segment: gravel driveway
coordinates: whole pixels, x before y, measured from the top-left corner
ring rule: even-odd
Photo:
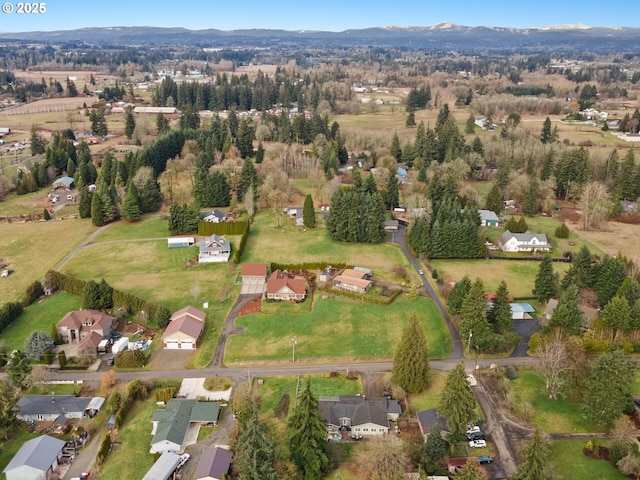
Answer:
[[[232,389],[230,388],[224,391],[211,391],[204,388],[205,378],[183,378],[178,394],[186,396],[184,398],[194,399],[203,398],[209,400],[224,400],[229,401]]]

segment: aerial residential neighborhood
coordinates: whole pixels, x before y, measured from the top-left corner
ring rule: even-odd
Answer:
[[[411,479],[519,480],[640,478],[640,373],[640,264],[638,247],[640,184],[640,57],[638,28],[573,25],[472,27],[445,22],[427,27],[345,27],[344,31],[301,28],[330,11],[332,26],[349,17],[355,26],[375,8],[323,5],[314,15],[301,3],[297,29],[233,29],[230,22],[265,11],[251,0],[246,6],[200,4],[206,29],[97,26],[114,17],[100,4],[95,26],[62,27],[79,15],[63,5],[3,4],[3,17],[12,20],[0,35],[0,423],[3,435],[0,468],[7,480]],[[422,4],[396,5],[376,18],[423,18]],[[131,18],[159,19],[156,7],[127,5]],[[22,27],[23,17],[12,9],[32,9],[33,28]],[[188,2],[176,9],[172,27],[185,23]],[[578,4],[570,6],[576,19],[592,13]],[[506,13],[516,6],[472,9]],[[51,14],[50,26],[35,22]],[[282,5],[269,6],[283,19]]]

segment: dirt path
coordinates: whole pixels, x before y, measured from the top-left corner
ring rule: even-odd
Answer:
[[[517,470],[517,464],[513,440],[505,431],[505,426],[506,420],[479,378],[478,385],[474,389],[478,402],[483,411],[485,416],[486,426],[485,430],[493,441],[499,453],[499,462],[496,462],[503,472],[495,472],[499,475],[495,478],[505,478],[510,477]],[[520,433],[520,438],[525,438],[529,432],[523,428]],[[516,430],[520,427],[509,424],[509,431]]]
[[[213,360],[209,366],[218,367],[222,367],[223,363],[224,351],[226,347],[226,343],[230,335],[243,333],[244,329],[235,326],[234,321],[237,316],[245,305],[255,298],[259,298],[260,294],[251,294],[253,295],[244,294],[238,296],[238,298],[226,317],[225,322],[220,335]]]

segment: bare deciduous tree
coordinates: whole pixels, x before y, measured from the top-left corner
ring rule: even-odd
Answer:
[[[403,443],[398,437],[392,436],[385,436],[367,443],[361,444],[362,450],[358,453],[356,463],[358,467],[358,477],[363,479],[394,480],[407,468],[409,461],[407,451]]]
[[[567,355],[566,346],[559,337],[555,337],[543,342],[536,347],[535,352],[540,361],[538,368],[546,381],[545,390],[550,399],[557,399],[558,396],[562,396],[566,381],[567,361]]]
[[[598,230],[602,229],[605,223],[607,212],[607,207],[606,203],[608,198],[607,192],[605,186],[599,182],[592,181],[586,185],[582,193],[580,201],[580,205],[583,211],[583,230],[589,230],[594,229]]]
[[[51,375],[49,367],[45,365],[34,365],[31,371],[25,379],[24,385],[28,388],[37,388],[42,394],[46,393],[48,384],[51,379]]]

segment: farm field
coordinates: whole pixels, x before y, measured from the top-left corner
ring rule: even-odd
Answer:
[[[7,268],[14,271],[7,277],[1,278],[0,303],[19,300],[30,283],[41,278],[96,229],[89,220],[66,220],[62,221],[7,223],[2,224],[2,235],[0,235],[0,250],[3,262],[8,264]]]
[[[30,193],[23,195],[15,195],[17,194],[8,195],[0,204],[0,216],[38,215],[42,215],[44,208],[50,207],[51,205],[47,198],[48,189],[44,189],[37,192]]]
[[[283,218],[281,228],[276,228],[276,221],[272,212],[266,213],[261,213],[256,216],[251,226],[250,233],[242,258],[242,262],[263,262],[296,263],[322,261],[333,262],[343,262],[372,269],[374,277],[398,283],[398,279],[391,276],[390,270],[393,266],[400,265],[409,267],[408,261],[400,248],[396,245],[386,243],[378,244],[360,244],[335,242],[331,240],[323,227],[318,227],[314,229],[305,229],[293,226],[292,220],[287,217]]]
[[[292,357],[292,338],[296,338],[296,358],[306,362],[330,358],[334,360],[359,361],[374,358],[392,358],[405,326],[412,314],[416,314],[425,330],[431,358],[442,358],[447,356],[450,350],[450,341],[445,324],[432,301],[421,297],[413,300],[401,296],[389,306],[366,304],[340,298],[317,298],[312,312],[306,315],[266,315],[258,313],[236,318],[235,325],[246,328],[245,333],[230,337],[225,354],[225,363],[234,366],[255,362],[290,362]]]
[[[637,239],[640,238],[640,225],[636,225],[610,221],[606,225],[605,230],[601,231],[585,231],[581,229],[581,225],[572,222],[566,223],[572,232],[576,232],[582,237],[603,252],[612,256],[617,255],[621,253],[628,258],[637,258],[639,254]]]
[[[170,236],[168,229],[168,220],[155,215],[144,216],[139,222],[130,223],[122,221],[111,224],[103,230],[93,239],[93,243],[123,240],[145,239],[165,237],[165,238]]]
[[[446,282],[452,281],[457,282],[467,274],[473,282],[478,277],[482,279],[487,293],[494,292],[502,280],[506,282],[510,293],[515,298],[532,296],[532,291],[540,263],[535,261],[511,261],[479,259],[480,260],[430,260],[431,269],[436,269]],[[561,277],[571,264],[557,262],[553,264],[554,272],[560,272]]]

